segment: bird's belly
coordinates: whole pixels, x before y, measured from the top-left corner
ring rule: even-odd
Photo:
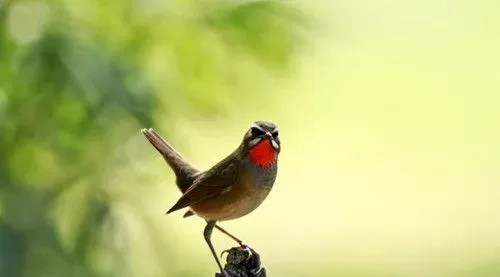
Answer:
[[[221,194],[204,200],[191,206],[192,210],[199,216],[207,220],[213,220],[222,221],[234,219],[244,216],[256,209],[265,199],[270,192],[270,188],[262,186],[258,186],[250,184],[239,184],[231,187],[231,189]]]

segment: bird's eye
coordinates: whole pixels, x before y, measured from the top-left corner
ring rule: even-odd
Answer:
[[[266,134],[265,133],[265,132],[258,128],[255,128],[255,127],[251,129],[252,135],[252,137],[258,137]]]
[[[279,134],[278,131],[276,131],[272,133],[273,138],[276,139],[277,138]]]

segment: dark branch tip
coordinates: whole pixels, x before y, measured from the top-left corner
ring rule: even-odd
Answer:
[[[266,272],[264,268],[261,268],[261,264],[260,255],[252,249],[246,246],[240,246],[238,247],[234,247],[228,250],[226,250],[222,253],[227,253],[226,262],[224,269],[229,277],[266,277]],[[225,277],[220,273],[216,273],[215,276],[218,277]]]

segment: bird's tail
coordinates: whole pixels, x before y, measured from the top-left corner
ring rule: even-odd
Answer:
[[[151,128],[149,129],[142,129],[141,131],[148,140],[152,145],[164,158],[167,163],[173,170],[177,178],[177,185],[182,192],[186,190],[191,186],[193,178],[199,173],[199,170],[190,165],[172,146],[155,131]]]

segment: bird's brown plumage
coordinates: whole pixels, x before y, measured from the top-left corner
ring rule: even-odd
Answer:
[[[242,241],[232,235],[216,224],[216,221],[229,220],[241,217],[253,211],[262,203],[269,193],[274,183],[277,172],[277,157],[281,148],[277,128],[273,123],[264,121],[256,121],[246,133],[240,146],[224,159],[209,169],[202,172],[191,165],[171,146],[157,133],[152,129],[145,129],[141,130],[147,139],[163,157],[176,175],[176,184],[183,194],[175,204],[168,210],[167,214],[187,207],[191,208],[184,214],[184,218],[195,214],[208,221],[204,231],[204,237],[219,267],[223,271],[220,261],[211,242],[212,228],[216,228],[233,239],[241,245]]]
[[[226,211],[223,218],[232,218],[232,216],[227,215],[228,205],[239,205],[249,211],[234,212],[238,214],[244,214],[256,208],[264,199],[268,192],[264,189],[262,194],[252,189],[253,184],[256,180],[252,177],[250,166],[244,164],[246,159],[250,152],[246,144],[242,143],[234,152],[208,170],[202,172],[192,166],[171,146],[156,132],[152,129],[143,129],[142,132],[151,144],[159,151],[176,175],[176,181],[177,185],[183,194],[180,198],[167,212],[167,214],[190,206],[191,210],[185,213],[184,218],[196,214],[206,219],[214,219],[218,220],[223,219],[212,216],[203,216],[203,210],[209,209],[212,210],[210,214],[215,214],[218,212],[213,210],[219,208]],[[252,195],[257,202],[252,205],[251,200],[246,206],[240,203],[243,199],[249,198],[246,195]],[[271,130],[276,127],[267,122],[256,122]],[[276,169],[275,164],[262,172],[270,171],[272,172]],[[210,204],[204,205],[200,202],[211,200],[216,204]],[[238,191],[229,192],[234,186]],[[260,144],[268,143],[265,138]],[[274,176],[268,182],[274,183]],[[229,194],[225,197],[221,197],[222,194]],[[278,154],[273,154],[276,159]],[[223,203],[216,202],[221,200]],[[264,184],[266,188],[268,184]]]
[[[167,214],[192,205],[209,198],[219,195],[228,189],[236,183],[238,179],[238,165],[234,163],[234,161],[230,156],[219,163],[209,170],[201,174],[196,178],[194,179],[193,183],[184,193],[178,201],[167,213]]]

